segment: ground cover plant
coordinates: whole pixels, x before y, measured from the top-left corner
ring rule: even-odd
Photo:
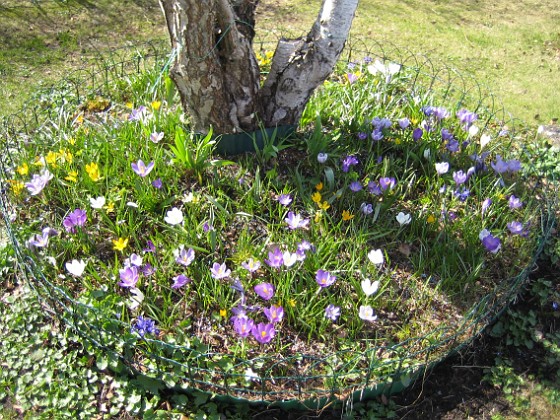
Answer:
[[[118,82],[104,97],[93,96],[85,103],[53,103],[52,117],[22,140],[10,180],[11,198],[17,207],[18,235],[39,262],[48,282],[86,305],[69,309],[82,327],[97,331],[143,369],[159,369],[162,357],[172,361],[173,373],[165,378],[175,386],[179,377],[187,376],[186,385],[205,386],[209,390],[279,392],[273,377],[306,374],[303,384],[321,395],[363,385],[363,372],[370,372],[372,387],[380,377],[391,378],[391,360],[417,370],[425,360],[403,359],[404,355],[438,343],[451,331],[459,329],[458,342],[473,332],[461,328],[472,319],[472,305],[494,291],[498,298],[507,293],[495,279],[511,278],[531,263],[540,231],[533,185],[525,175],[513,134],[478,103],[452,102],[449,93],[422,88],[415,70],[364,56],[359,62],[343,65],[309,105],[299,134],[290,139],[269,138],[257,155],[224,158],[214,154],[215,139],[194,135],[176,106],[169,81],[158,72]],[[442,355],[449,349],[443,344],[431,352]],[[394,351],[386,350],[408,340],[407,344]],[[102,310],[103,322],[92,316]]]

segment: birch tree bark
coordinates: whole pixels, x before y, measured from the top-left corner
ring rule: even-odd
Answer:
[[[174,56],[170,76],[178,88],[184,110],[188,113],[195,130],[206,133],[211,125],[215,133],[230,133],[256,130],[260,123],[267,127],[297,124],[312,93],[332,72],[345,44],[359,0],[324,0],[316,21],[307,36],[295,40],[280,39],[272,60],[271,70],[264,83],[260,86],[260,70],[252,46],[255,22],[255,11],[259,0],[160,0],[167,24]]]

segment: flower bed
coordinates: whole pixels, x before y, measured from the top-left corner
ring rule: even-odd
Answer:
[[[192,134],[166,78],[156,71],[121,81],[79,103],[63,102],[39,127],[10,136],[16,151],[3,164],[7,198],[15,210],[12,227],[31,281],[43,297],[53,302],[69,325],[106,351],[97,363],[117,369],[127,366],[148,377],[159,377],[167,386],[201,390],[259,401],[346,397],[356,391],[389,392],[401,389],[428,366],[477,334],[517,292],[541,247],[542,221],[532,179],[524,174],[524,162],[514,133],[479,103],[469,102],[463,90],[457,99],[451,87],[440,89],[418,69],[367,58],[341,68],[316,94],[306,109],[299,132],[287,139],[265,135],[263,147],[254,154],[226,157],[214,155],[215,137]]]

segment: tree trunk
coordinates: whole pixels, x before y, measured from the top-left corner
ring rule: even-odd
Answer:
[[[261,123],[266,127],[281,125],[297,125],[311,94],[332,72],[346,41],[359,0],[324,0],[316,21],[306,37],[294,40],[280,40],[273,58],[270,72],[261,89],[259,82],[260,72],[252,46],[254,34],[255,10],[259,0],[160,0],[166,19],[173,51],[175,55],[170,74],[178,89],[185,111],[189,114],[195,130],[206,133],[211,125],[215,133],[230,133],[256,130]]]

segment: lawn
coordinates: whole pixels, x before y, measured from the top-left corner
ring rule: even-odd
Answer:
[[[334,388],[341,398],[356,388],[394,380],[409,384],[427,360],[436,360],[487,322],[477,316],[488,300],[512,301],[527,276],[516,277],[525,266],[533,267],[536,248],[553,268],[558,256],[556,241],[545,242],[558,198],[546,186],[559,175],[554,163],[557,155],[531,127],[498,119],[491,103],[478,101],[474,90],[467,97],[440,82],[430,85],[430,72],[453,61],[468,68],[473,65],[452,40],[453,28],[475,12],[451,9],[452,3],[433,3],[429,15],[446,43],[418,32],[409,38],[400,27],[402,45],[392,44],[387,53],[410,57],[407,50],[422,51],[431,58],[419,69],[376,59],[377,45],[363,39],[365,34],[352,35],[353,52],[311,101],[294,136],[275,144],[270,138],[256,155],[228,157],[215,155],[213,138],[192,135],[169,82],[157,66],[104,84],[77,100],[76,85],[18,98],[26,102],[40,99],[39,130],[28,131],[24,143],[13,143],[6,191],[17,215],[12,221],[15,235],[31,252],[49,284],[39,295],[72,305],[63,322],[89,331],[99,343],[115,352],[103,352],[43,316],[13,275],[14,252],[9,246],[2,250],[4,295],[1,308],[9,322],[3,325],[2,371],[4,414],[26,413],[102,413],[164,416],[184,412],[200,415],[255,415],[253,407],[219,405],[204,393],[169,395],[164,386],[187,387],[194,382],[204,390],[256,399],[282,394],[287,399],[296,380],[301,396],[320,396]],[[482,342],[501,354],[480,360],[472,347],[462,348],[460,356],[481,365],[471,377],[503,390],[503,394],[487,393],[476,398],[493,397],[496,406],[483,408],[484,414],[552,412],[556,407],[558,271],[540,271],[525,287],[524,304],[508,310]],[[44,24],[39,37],[10,31],[12,66],[4,66],[12,93],[20,75],[12,70],[33,55],[48,59],[28,73],[30,90],[48,65],[54,80],[95,50],[116,45],[104,38],[120,11],[101,1],[93,11],[75,2],[43,3],[41,9],[7,8],[6,15]],[[381,397],[355,406],[333,406],[332,416],[402,415],[411,402],[404,397]],[[298,31],[295,15],[311,16],[304,5],[264,3],[263,28],[281,16],[281,32]],[[132,39],[150,39],[145,19],[154,13],[154,4],[129,3]],[[372,26],[361,20],[384,8],[374,2],[362,2],[354,31]],[[537,363],[530,364],[531,377],[519,374],[517,352],[532,350]],[[133,354],[144,375],[127,378],[122,363]],[[106,55],[112,63],[135,55],[133,48]],[[398,21],[416,2],[403,2],[390,21]],[[552,119],[554,106],[543,97],[541,114]],[[523,103],[503,96],[507,107],[522,113]],[[100,17],[94,30],[83,24],[95,12]],[[489,81],[496,74],[475,72],[473,80]],[[64,391],[81,376],[80,393]],[[61,19],[69,30],[53,29],[52,19]],[[455,367],[438,374],[455,382]],[[427,38],[438,47],[439,56],[420,40]],[[496,48],[498,38],[490,38],[481,48]],[[459,400],[449,411],[471,409]],[[363,382],[362,371],[371,372],[375,382]],[[47,390],[55,374],[61,379],[58,386]],[[422,404],[413,404],[412,410],[426,410]],[[426,21],[419,12],[417,29]],[[508,410],[494,411],[500,401]],[[489,82],[499,87],[499,77]],[[270,38],[279,33],[263,31]]]

